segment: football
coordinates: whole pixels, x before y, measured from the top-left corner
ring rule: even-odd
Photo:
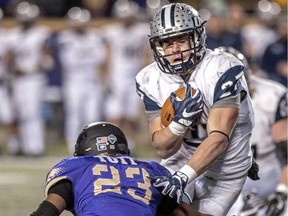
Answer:
[[[166,127],[170,124],[173,119],[174,115],[174,110],[172,104],[170,100],[170,96],[169,96],[164,103],[161,110],[161,121],[163,126]],[[176,96],[180,99],[183,100],[185,97],[185,91],[186,87],[183,87],[175,91]],[[193,87],[192,90],[192,97],[195,93],[196,91]]]

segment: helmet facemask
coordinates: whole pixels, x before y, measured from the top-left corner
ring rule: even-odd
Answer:
[[[168,36],[164,38],[161,37],[150,39],[150,44],[152,49],[154,53],[154,57],[159,67],[164,73],[175,74],[180,74],[185,73],[195,68],[198,63],[199,63],[203,56],[201,52],[202,47],[200,39],[202,38],[198,30],[191,30],[191,32],[187,32],[180,34],[176,36]],[[174,37],[175,40],[184,39],[188,40],[189,46],[187,49],[176,52],[169,54],[165,54],[163,50],[163,43],[168,40],[173,40]],[[170,57],[176,55],[181,56],[178,58],[176,63],[171,63],[166,59]],[[187,53],[190,53],[189,57],[185,59],[185,54],[187,57]]]

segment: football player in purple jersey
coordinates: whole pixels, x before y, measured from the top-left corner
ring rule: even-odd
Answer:
[[[65,209],[71,212],[75,215],[90,215],[105,216],[110,215],[125,216],[130,216],[175,215],[201,215],[192,209],[189,204],[183,202],[179,205],[175,199],[162,195],[161,189],[154,186],[150,176],[171,176],[170,172],[158,163],[154,161],[139,161],[129,156],[130,152],[125,135],[118,127],[113,124],[106,122],[94,122],[85,127],[78,137],[75,147],[74,157],[68,158],[61,161],[50,170],[46,178],[47,185],[45,189],[46,199],[39,205],[38,209],[31,214],[31,216],[59,216]]]

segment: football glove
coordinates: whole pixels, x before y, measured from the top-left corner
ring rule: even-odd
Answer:
[[[244,204],[241,210],[240,215],[241,216],[256,216],[260,209],[262,209],[265,204],[265,199],[262,198],[258,196],[258,193],[253,191],[248,191],[243,194],[243,200]]]
[[[173,120],[173,121],[178,123],[187,127],[189,127],[197,122],[198,119],[201,114],[203,105],[203,97],[199,89],[196,89],[196,91],[192,97],[192,90],[191,85],[187,83],[185,96],[184,100],[178,100],[176,95],[173,91],[170,96],[170,100],[172,104],[175,114]]]
[[[192,202],[192,200],[189,194],[184,191],[185,188],[187,184],[188,178],[185,174],[179,171],[176,171],[173,175],[169,177],[165,176],[156,176],[149,174],[147,177],[153,181],[154,181],[153,185],[156,187],[164,187],[163,191],[162,189],[162,194],[165,195],[169,194],[169,195],[172,199],[176,194],[177,198],[177,203],[178,201],[179,205],[182,200],[183,195],[185,195],[188,199],[191,204]]]
[[[252,160],[252,165],[248,171],[248,176],[251,180],[255,181],[260,179],[259,175],[258,174],[259,170],[259,166],[254,158]]]
[[[285,210],[287,198],[287,191],[286,194],[283,190],[283,192],[277,191],[276,193],[268,197],[268,205],[265,216],[280,216],[283,211]]]

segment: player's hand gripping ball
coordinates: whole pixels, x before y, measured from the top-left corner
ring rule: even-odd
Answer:
[[[203,102],[203,100],[201,92],[197,89],[193,88],[189,85],[186,87],[183,87],[171,93],[171,94],[166,100],[162,107],[161,112],[161,121],[163,126],[166,127],[172,122],[175,115],[183,115],[183,111],[185,114],[186,110],[187,112],[186,107],[191,107],[190,105],[196,104],[194,105],[190,111],[196,111],[195,114],[201,114],[202,110]],[[174,97],[174,104],[176,100],[178,104],[179,101],[178,108],[179,108],[178,112],[182,112],[178,114],[176,109],[176,114],[170,97]],[[187,95],[186,90],[187,87],[191,89],[191,94],[189,98],[185,98]],[[184,113],[184,117],[185,119],[185,115]]]

